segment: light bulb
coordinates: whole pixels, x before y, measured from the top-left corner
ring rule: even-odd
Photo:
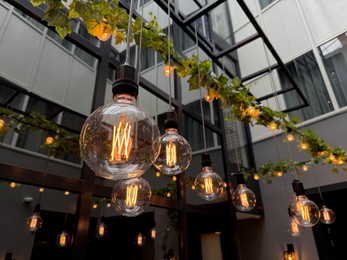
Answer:
[[[253,176],[254,180],[259,180],[260,178],[261,177],[257,174],[256,174]]]
[[[39,190],[40,193],[44,192],[44,188],[42,187],[40,187]]]
[[[49,136],[47,138],[46,136],[45,143],[45,144],[49,145],[53,143],[54,142],[54,138]]]
[[[208,88],[207,91],[205,98],[205,101],[208,102],[212,102],[215,98],[216,95],[215,90],[214,88]]]
[[[214,97],[210,96],[212,95],[206,94],[205,99],[206,102],[212,102],[214,99]]]
[[[309,169],[310,168],[306,165],[303,165],[302,168],[303,171],[308,171]]]
[[[146,239],[142,233],[139,233],[136,237],[136,245],[139,246],[143,246],[145,244],[146,240]]]
[[[111,207],[111,203],[107,203],[106,206],[107,208]]]
[[[153,227],[151,231],[151,238],[154,239],[156,238],[156,229]]]
[[[224,190],[224,183],[220,176],[212,170],[210,158],[209,154],[203,154],[202,161],[202,172],[198,174],[194,181],[194,186],[198,196],[203,199],[209,201],[215,200],[218,199],[221,194]]]
[[[28,229],[33,232],[37,231],[42,226],[43,222],[43,220],[39,214],[39,212],[33,212],[35,213],[26,220]]]
[[[284,251],[284,259],[287,260],[296,260],[294,248],[293,244],[287,244],[287,249],[288,250]]]
[[[320,212],[316,204],[310,200],[304,195],[301,195],[297,196],[296,200],[291,206],[291,210],[294,218],[298,223],[300,225],[304,227],[311,227],[318,223],[320,219]]]
[[[290,219],[289,220],[287,226],[287,230],[291,236],[296,237],[298,237],[302,235],[304,231],[304,227],[299,225],[293,217],[292,216],[288,218]]]
[[[278,126],[276,122],[273,121],[268,124],[268,125],[272,131],[274,131],[278,129]]]
[[[97,38],[101,41],[106,41],[111,37],[112,33],[104,32],[97,36]]]
[[[257,119],[260,114],[260,113],[259,109],[256,108],[252,106],[249,106],[246,110],[246,111],[250,117],[251,116],[253,118]]]
[[[277,170],[276,172],[275,170],[275,174],[278,178],[279,177],[283,176],[283,171]]]
[[[332,224],[335,220],[335,215],[333,211],[325,206],[326,205],[323,205],[320,211],[321,216],[320,217],[320,221],[325,224]]]
[[[294,135],[292,133],[288,133],[287,136],[287,141],[289,142],[293,142],[295,139]]]
[[[154,163],[155,168],[165,175],[176,175],[182,172],[188,168],[190,164],[192,157],[192,150],[190,145],[185,138],[178,134],[177,127],[177,121],[175,112],[171,111],[166,113],[166,118],[164,123],[165,133],[159,138],[158,142],[160,145],[159,155]]]
[[[16,187],[16,183],[15,182],[11,182],[10,185],[11,188],[15,188]]]
[[[101,223],[97,226],[96,231],[96,237],[99,238],[105,236],[107,233],[108,229],[104,222],[99,222]]]
[[[2,119],[0,119],[0,129],[5,125],[5,121]]]
[[[119,214],[130,217],[136,216],[142,214],[148,206],[150,202],[151,196],[151,188],[149,184],[145,179],[141,178],[136,178],[132,179],[122,180],[117,180],[113,189],[112,194],[112,202],[114,207]]]
[[[164,73],[166,77],[167,75],[167,77],[173,74],[174,72],[174,68],[173,66],[165,65],[164,68]]]
[[[71,193],[69,191],[65,191],[64,194],[65,195],[67,196]]]
[[[251,190],[247,188],[245,184],[238,184],[236,189],[233,191],[232,196],[232,201],[237,210],[244,211],[249,211],[253,209],[255,207],[256,203],[256,198],[255,194]]]
[[[309,148],[309,144],[305,143],[302,142],[301,144],[300,142],[298,146],[300,150],[305,151]]]
[[[63,231],[59,234],[58,235],[56,239],[56,244],[60,247],[64,247],[68,245],[69,245],[70,241],[70,235],[65,231]]]
[[[117,70],[118,79],[113,84],[114,102],[99,108],[88,117],[83,125],[80,137],[80,144],[81,156],[90,168],[99,176],[108,179],[112,179],[116,180],[140,177],[151,165],[158,155],[159,147],[158,139],[159,135],[159,130],[153,118],[135,103],[138,92],[138,87],[135,81],[136,77],[136,73],[135,69],[128,65],[122,65]]]

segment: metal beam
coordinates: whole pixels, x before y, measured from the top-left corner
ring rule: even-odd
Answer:
[[[187,26],[187,25],[192,23],[193,22],[197,19],[208,13],[210,11],[215,8],[221,4],[225,2],[225,0],[218,0],[214,2],[207,5],[206,5],[188,16],[187,18],[183,20],[183,25]]]
[[[247,76],[242,78],[241,81],[241,82],[245,82],[253,79],[264,74],[271,72],[271,71],[279,68],[281,66],[278,64],[273,64],[275,65],[271,65],[271,66],[260,70]]]

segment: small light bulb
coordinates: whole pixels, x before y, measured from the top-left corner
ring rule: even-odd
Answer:
[[[174,176],[170,179],[172,179],[172,181],[176,182],[177,181],[177,177],[175,176]]]
[[[238,184],[236,189],[233,191],[232,196],[232,201],[237,210],[244,211],[249,211],[253,209],[255,207],[256,203],[256,198],[255,194],[251,190],[247,188],[245,184]]]
[[[71,193],[69,191],[65,191],[64,194],[65,195],[67,196]]]
[[[106,41],[111,37],[112,33],[103,32],[103,33],[96,37],[101,41]]]
[[[269,123],[269,126],[272,131],[274,131],[278,129],[278,126],[276,122],[273,121]]]
[[[166,195],[168,198],[171,197],[171,193],[169,192],[168,191]]]
[[[283,172],[279,170],[277,171],[275,171],[275,175],[278,177],[279,177],[283,176]]]
[[[44,192],[44,188],[42,187],[40,187],[39,190],[40,193]]]
[[[97,204],[93,204],[93,209],[95,209],[99,206]]]
[[[225,188],[227,188],[227,183],[225,181],[223,184],[224,189]]]
[[[302,235],[304,231],[304,227],[300,226],[293,217],[289,217],[289,220],[287,226],[287,230],[291,236],[296,237],[298,237]]]
[[[160,177],[161,175],[162,174],[158,171],[155,173],[156,177]]]
[[[196,189],[195,185],[193,185],[191,186],[192,190],[195,190]]]
[[[16,183],[15,182],[11,182],[10,185],[11,188],[15,188],[16,187]]]
[[[41,227],[43,223],[43,219],[39,216],[39,212],[34,212],[34,214],[28,218],[27,219],[27,226],[30,231],[34,232],[40,228],[42,228]]]
[[[261,177],[257,174],[254,174],[253,178],[255,179],[253,180],[259,180],[260,178]]]
[[[49,145],[53,143],[54,142],[54,138],[49,136],[45,139],[45,144]]]
[[[330,224],[334,223],[336,217],[335,216],[334,212],[332,210],[328,208],[324,205],[323,205],[320,211],[321,214],[320,221],[325,224]]]
[[[204,166],[202,172],[197,175],[194,182],[194,186],[197,192],[197,195],[201,198],[205,200],[210,201],[218,199],[221,194],[224,190],[223,180],[221,178],[217,173],[213,172],[211,167],[207,166],[205,168]]]
[[[59,234],[58,235],[56,240],[56,244],[60,247],[64,247],[68,245],[70,242],[70,235],[65,231],[64,231]]]
[[[156,238],[156,229],[153,227],[151,231],[151,238],[154,239]]]
[[[145,244],[145,240],[146,240],[144,236],[140,233],[136,236],[136,245],[139,246],[143,246]]]
[[[309,169],[309,168],[306,164],[302,166],[302,170],[304,171],[308,171]]]
[[[288,133],[287,136],[287,141],[289,142],[293,142],[295,139],[294,135],[290,133]]]
[[[337,164],[342,165],[345,163],[344,159],[342,157],[338,157],[337,162]]]
[[[211,102],[215,99],[210,95],[206,94],[205,99],[206,102]]]
[[[174,68],[173,66],[165,65],[164,68],[164,75],[168,77],[174,73]]]
[[[300,143],[298,146],[300,150],[305,151],[309,148],[309,144],[305,143]]]
[[[0,129],[5,125],[5,121],[2,119],[0,119]]]
[[[106,207],[108,208],[111,207],[111,203],[107,203]]]
[[[259,109],[256,108],[252,106],[249,106],[246,110],[247,114],[253,118],[256,118],[254,119],[258,118],[258,117],[260,113]]]
[[[96,236],[97,238],[104,237],[107,233],[108,229],[106,225],[104,225],[106,224],[102,222],[97,226],[96,231]]]

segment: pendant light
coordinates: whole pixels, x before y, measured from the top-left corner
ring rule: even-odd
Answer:
[[[149,184],[145,179],[141,178],[134,178],[132,179],[120,180],[116,181],[112,193],[111,199],[114,207],[118,213],[124,216],[130,217],[134,217],[139,215],[143,213],[144,211],[149,205],[151,197],[151,188]]]
[[[33,232],[37,231],[41,227],[43,223],[43,219],[42,218],[39,214],[40,214],[40,205],[38,202],[35,206],[33,215],[29,216],[26,221],[29,231]]]
[[[284,260],[296,260],[296,258],[293,244],[287,244],[287,249],[288,250],[284,251]]]
[[[320,215],[320,221],[325,224],[329,224],[327,225],[334,223],[336,218],[334,212],[325,205],[324,204],[320,210],[321,217]]]
[[[298,223],[300,225],[304,227],[311,227],[318,223],[320,219],[320,212],[316,204],[310,200],[305,196],[305,191],[302,183],[297,180],[294,180],[292,184],[293,184],[293,190],[295,191],[296,195],[296,199],[290,206],[292,214],[294,218]]]
[[[304,232],[304,227],[299,225],[295,219],[293,217],[290,208],[288,208],[289,219],[287,225],[287,230],[289,234],[293,237],[297,237],[301,236]]]
[[[140,233],[136,236],[135,243],[136,245],[140,247],[144,246],[144,245],[146,241],[146,240],[145,236],[141,233]]]
[[[155,226],[151,229],[151,238],[154,239],[156,238],[157,234],[157,232]]]
[[[165,115],[165,120],[164,125],[165,133],[159,138],[160,150],[159,155],[157,159],[154,164],[155,168],[162,173],[166,175],[176,175],[184,171],[189,167],[192,157],[192,151],[191,147],[189,143],[185,138],[178,134],[177,127],[177,116],[175,112],[170,109],[172,109],[171,98],[172,93],[171,80],[171,76],[173,73],[173,68],[171,65],[171,35],[170,22],[171,0],[168,0],[168,63],[167,65],[170,71],[172,67],[172,73],[167,73],[169,84],[169,111]]]
[[[194,181],[195,190],[196,190],[198,196],[203,199],[208,201],[212,201],[218,199],[221,194],[224,190],[224,183],[220,176],[212,170],[211,164],[210,155],[206,153],[205,152],[202,156],[202,172],[198,174]]]
[[[239,210],[240,211],[249,211],[253,209],[255,207],[256,203],[256,197],[252,190],[248,189],[245,184],[244,174],[239,173],[237,174],[236,175],[237,183],[237,187],[232,193],[231,199],[235,208]]]
[[[108,229],[105,223],[105,217],[103,216],[102,215],[99,225],[97,225],[96,230],[96,237],[99,238],[104,237],[107,233]]]
[[[59,233],[56,239],[56,245],[60,247],[65,247],[69,245],[71,240],[71,239],[70,235],[65,231],[61,231],[63,232]]]
[[[129,65],[130,56],[130,39],[133,7],[133,0],[131,0],[129,18],[127,38],[126,60],[125,64],[118,66],[116,70],[116,78],[112,90],[114,99],[114,103],[108,104],[101,107],[94,111],[86,120],[82,128],[80,138],[80,144],[81,156],[88,166],[99,176],[108,179],[112,179],[116,180],[140,177],[151,165],[155,160],[158,155],[159,145],[156,141],[159,136],[159,130],[153,118],[142,108],[136,104],[138,93],[138,85],[136,82],[136,72],[135,68]]]

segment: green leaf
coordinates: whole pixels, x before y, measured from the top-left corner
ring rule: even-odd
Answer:
[[[42,4],[48,4],[48,0],[31,0],[31,2],[34,7],[38,6]]]

